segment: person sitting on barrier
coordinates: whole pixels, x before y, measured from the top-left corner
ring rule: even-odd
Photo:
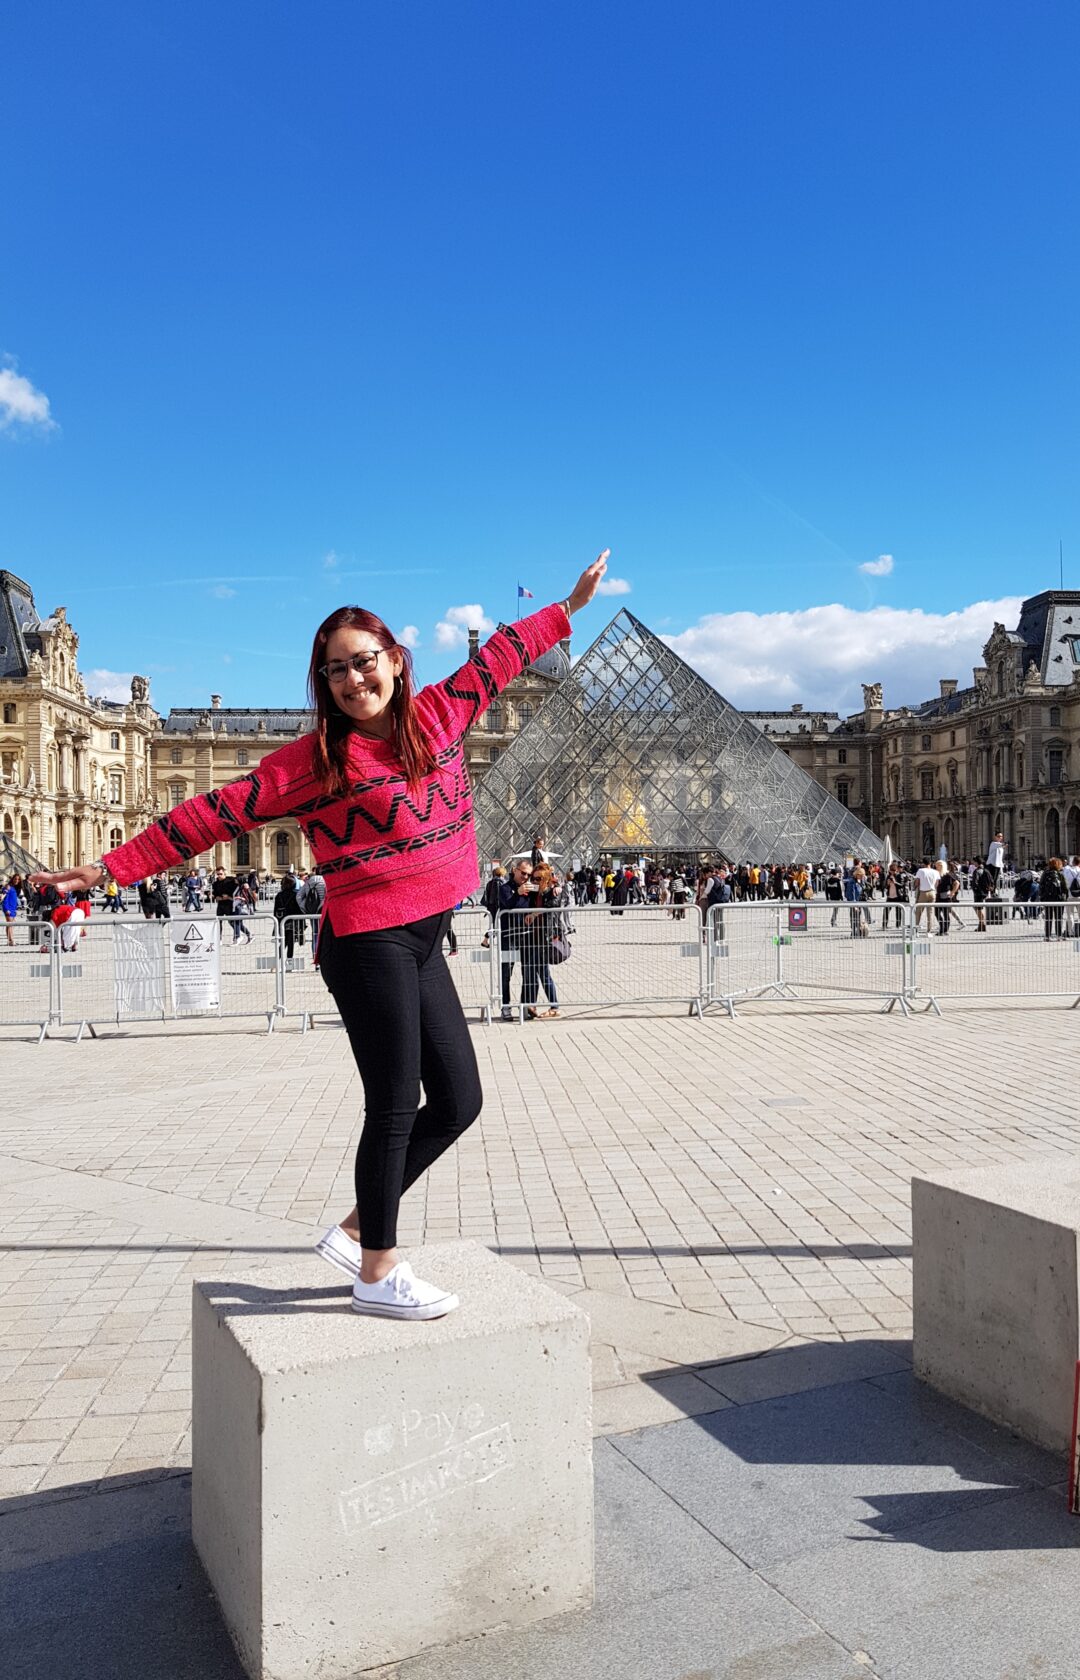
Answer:
[[[463,740],[500,691],[571,632],[569,615],[591,601],[606,569],[607,550],[584,571],[568,597],[498,631],[447,679],[414,693],[411,654],[377,615],[354,605],[338,608],[316,630],[308,673],[314,729],[264,755],[259,765],[226,786],[190,798],[92,865],[37,875],[34,881],[92,890],[112,875],[123,884],[180,863],[268,822],[291,818],[301,822],[328,888],[318,949],[321,973],[339,1008],[364,1088],[364,1118],[355,1165],[356,1207],[317,1241],[318,1253],[355,1279],[351,1307],[358,1312],[409,1320],[437,1318],[459,1305],[455,1295],[416,1277],[396,1247],[399,1199],[477,1118],[483,1101],[479,1074],[464,1012],[442,951],[449,909],[477,887],[477,847]]]

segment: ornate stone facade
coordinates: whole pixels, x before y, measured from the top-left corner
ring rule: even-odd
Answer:
[[[1025,601],[1015,631],[996,624],[969,687],[943,677],[938,696],[913,707],[886,708],[880,683],[863,684],[863,710],[848,717],[801,708],[745,714],[819,783],[905,858],[937,853],[942,844],[956,857],[979,856],[998,828],[1018,865],[1052,854],[1080,854],[1080,591],[1048,591]],[[128,703],[90,697],[78,668],[79,641],[63,607],[39,618],[29,586],[9,571],[0,571],[0,833],[48,866],[61,867],[92,858],[122,841],[181,799],[222,786],[257,765],[264,754],[310,727],[305,710],[223,709],[217,696],[206,709],[175,708],[163,720],[151,705],[148,679],[135,675]],[[569,647],[562,643],[513,681],[466,738],[466,760],[475,783],[540,709],[569,668]],[[311,867],[307,843],[294,822],[285,821],[211,850],[199,862],[269,871]]]
[[[0,571],[0,823],[3,833],[47,866],[57,867],[92,858],[128,837],[152,818],[151,745],[158,718],[148,703],[145,679],[136,678],[130,703],[122,704],[90,697],[78,668],[78,638],[61,607],[42,620],[36,612],[30,587],[8,571]]]
[[[154,794],[157,808],[164,811],[198,793],[208,793],[240,777],[258,765],[263,755],[311,728],[311,715],[305,710],[235,709],[221,707],[221,696],[213,695],[208,709],[173,708],[159,725],[152,750]],[[255,869],[258,873],[279,876],[287,869],[311,869],[310,849],[295,820],[284,819],[215,846],[197,861],[212,868],[222,865],[229,871]]]

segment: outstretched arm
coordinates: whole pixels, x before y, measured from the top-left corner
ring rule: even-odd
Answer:
[[[88,891],[102,884],[110,873],[122,887],[176,866],[214,845],[317,801],[318,792],[307,763],[304,738],[267,755],[256,770],[208,794],[200,794],[180,804],[124,844],[103,856],[104,870],[98,862],[51,872],[40,872],[29,877],[34,885],[51,885],[62,891]]]
[[[452,676],[423,690],[417,698],[427,724],[442,745],[459,741],[495,698],[529,663],[570,632],[569,615],[591,602],[607,568],[608,550],[604,550],[579,578],[570,594],[564,600],[500,629]]]

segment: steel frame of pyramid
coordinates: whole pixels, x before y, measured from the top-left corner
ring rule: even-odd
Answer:
[[[870,860],[882,856],[882,842],[625,608],[617,614],[477,786],[474,805],[481,862],[525,849],[538,831],[567,867],[575,856],[584,862],[656,852],[700,854],[715,860],[782,864],[837,861],[850,854]]]
[[[0,875],[5,883],[14,873],[24,877],[43,870],[44,865],[6,833],[0,836]]]

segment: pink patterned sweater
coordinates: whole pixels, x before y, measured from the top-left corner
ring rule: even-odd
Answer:
[[[392,743],[351,733],[348,758],[354,779],[347,797],[322,793],[312,771],[312,735],[306,735],[266,755],[255,770],[217,790],[183,802],[125,844],[106,854],[105,860],[119,884],[126,885],[178,865],[218,843],[283,817],[295,818],[306,835],[327,888],[326,913],[337,936],[394,926],[449,909],[479,885],[470,785],[462,748],[464,735],[498,693],[535,658],[569,634],[569,621],[561,605],[550,605],[511,626],[503,626],[450,678],[421,690],[415,702],[439,767],[410,795]]]

